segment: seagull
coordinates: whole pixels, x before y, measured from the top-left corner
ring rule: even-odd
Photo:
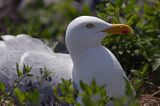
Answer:
[[[61,83],[62,79],[69,80],[72,78],[72,68],[73,64],[71,60],[70,55],[61,53],[54,53],[52,49],[50,48],[40,40],[35,38],[30,37],[29,35],[24,34],[20,34],[16,36],[11,35],[7,35],[1,36],[2,40],[0,42],[0,82],[2,82],[5,84],[7,92],[9,92],[13,90],[15,81],[18,78],[17,73],[16,64],[19,64],[19,67],[22,71],[23,69],[24,64],[32,68],[30,72],[30,74],[31,74],[35,75],[33,76],[28,79],[28,78],[21,81],[21,86],[18,87],[23,91],[27,91],[31,89],[27,87],[26,88],[26,84],[29,84],[30,80],[32,81],[34,85],[40,93],[40,101],[39,105],[53,105],[55,101],[55,98],[53,94],[53,87],[57,86],[57,84]],[[40,69],[44,69],[45,68],[45,66],[48,71],[52,72],[50,76],[52,80],[50,81],[46,81],[44,80],[42,84],[38,86],[39,80],[36,78],[39,77],[40,79],[41,73]],[[14,97],[15,100],[18,105],[19,101]]]
[[[93,80],[94,79],[99,86],[106,85],[106,90],[109,96],[115,98],[120,98],[126,95],[125,92],[126,91],[125,87],[126,83],[124,79],[128,80],[129,83],[129,81],[126,75],[125,74],[123,69],[118,61],[111,51],[109,50],[101,44],[102,40],[107,36],[111,34],[117,34],[119,35],[133,33],[133,31],[131,27],[127,25],[123,24],[111,24],[104,21],[96,17],[86,16],[81,16],[72,21],[69,25],[66,32],[66,39],[65,37],[67,48],[68,50],[73,62],[72,74],[72,78],[74,83],[81,93],[80,81],[82,81],[90,85]],[[132,87],[131,87],[133,91],[134,94],[134,91]]]
[[[106,85],[106,89],[109,96],[118,98],[125,96],[125,82],[124,78],[129,81],[125,74],[123,69],[118,61],[111,51],[109,50],[101,44],[102,40],[107,36],[112,34],[121,35],[132,33],[133,31],[131,27],[127,25],[123,24],[111,24],[104,21],[96,17],[90,16],[81,16],[71,21],[67,28],[66,33],[65,39],[67,48],[70,54],[58,53],[54,53],[51,48],[50,48],[45,44],[41,41],[37,39],[24,34],[21,34],[17,36],[7,35],[2,36],[3,41],[0,41],[0,81],[5,83],[10,86],[13,86],[14,82],[13,82],[16,77],[16,63],[21,64],[26,64],[32,66],[31,73],[35,75],[40,75],[40,68],[46,67],[49,71],[53,72],[52,79],[51,83],[45,83],[42,88],[45,92],[44,88],[48,86],[50,87],[62,82],[61,81],[62,78],[67,80],[71,79],[81,93],[80,81],[90,84],[94,78],[98,85]]]

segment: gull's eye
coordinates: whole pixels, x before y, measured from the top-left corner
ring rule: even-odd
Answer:
[[[89,23],[85,26],[90,29],[91,28],[95,27],[95,25],[91,23]]]

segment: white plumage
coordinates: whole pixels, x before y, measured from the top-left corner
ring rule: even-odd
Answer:
[[[10,36],[12,35],[3,36],[4,41],[0,41],[0,81],[6,82],[9,84],[13,84],[13,80],[16,76],[15,63],[26,64],[33,66],[31,73],[35,74],[39,74],[39,69],[45,67],[54,73],[52,77],[52,81],[51,86],[60,82],[61,78],[67,79],[71,78],[78,88],[81,91],[79,84],[80,80],[86,83],[90,83],[94,78],[99,85],[106,85],[106,89],[109,95],[115,97],[120,97],[125,95],[125,85],[124,76],[127,80],[127,78],[121,66],[116,58],[108,49],[101,45],[101,42],[104,37],[108,35],[106,32],[110,34],[125,34],[133,31],[129,26],[121,24],[110,24],[98,18],[89,16],[81,16],[72,21],[69,25],[66,32],[66,43],[70,56],[67,54],[55,53],[41,41],[23,34],[19,35],[16,37]]]
[[[58,83],[61,79],[63,77],[67,79],[70,79],[71,77],[71,73],[72,63],[69,55],[67,54],[53,53],[52,49],[48,47],[41,41],[37,39],[29,37],[28,35],[21,34],[16,37],[9,35],[2,36],[2,37],[4,41],[1,41],[0,46],[0,70],[1,76],[0,74],[1,81],[6,81],[10,84],[13,84],[13,79],[15,79],[17,75],[16,70],[16,63],[18,63],[22,65],[25,64],[31,66],[33,66],[31,73],[35,74],[36,75],[40,74],[40,73],[39,69],[42,68],[47,67],[48,70],[53,71],[54,71],[55,75],[54,76],[56,81],[53,83]]]

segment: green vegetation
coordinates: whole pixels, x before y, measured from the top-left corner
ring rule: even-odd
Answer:
[[[160,30],[160,21],[159,23],[160,15],[160,2],[157,1],[153,2],[146,1],[145,0],[143,4],[137,4],[135,0],[131,0],[127,2],[125,2],[122,0],[117,0],[116,2],[112,2],[108,3],[107,8],[101,8],[102,5],[103,7],[103,2],[98,8],[97,6],[98,12],[98,16],[103,18],[107,20],[108,17],[103,17],[105,16],[111,16],[110,20],[114,23],[126,23],[130,25],[134,30],[134,35],[126,36],[112,36],[106,37],[106,38],[103,42],[116,56],[119,60],[127,74],[130,76],[136,89],[138,90],[144,85],[148,83],[159,84],[160,84],[160,41],[160,36],[159,38]]]
[[[70,81],[72,80],[66,80],[62,79],[62,83],[59,83],[58,86],[53,87],[53,93],[56,99],[55,98],[55,102],[53,105],[59,106],[61,104],[71,104],[77,106],[81,106],[79,102],[76,101],[76,98],[81,98],[82,102],[84,106],[105,106],[106,103],[110,100],[114,101],[115,105],[116,106],[121,106],[126,104],[127,98],[133,95],[133,93],[130,88],[130,85],[127,80],[126,85],[126,97],[120,98],[121,99],[113,98],[108,96],[106,91],[105,86],[99,86],[97,85],[95,80],[92,81],[91,85],[85,84],[84,82],[80,82],[81,89],[84,91],[79,93],[77,91],[73,86],[73,82]],[[34,76],[33,74],[30,74],[32,67],[31,67],[24,65],[22,70],[19,69],[19,65],[17,63],[17,78],[15,81],[15,82],[14,86],[12,90],[8,92],[5,91],[5,85],[4,83],[0,83],[0,91],[1,95],[0,102],[1,100],[0,105],[8,105],[12,106],[15,102],[14,98],[18,104],[19,105],[25,106],[28,105],[39,105],[41,96],[40,97],[39,89],[35,87],[31,79],[29,82],[24,82],[25,78],[30,78]],[[51,81],[50,74],[51,74],[46,68],[39,70],[41,71],[41,75],[40,79],[42,79],[37,82],[38,84],[42,84],[42,81],[45,80]],[[129,106],[137,106],[138,104],[137,100],[134,98],[132,98],[128,103]],[[24,87],[28,88],[27,90],[23,90],[22,88]],[[95,99],[93,99],[98,97],[100,99],[96,100]],[[48,101],[48,105],[49,105],[51,101]]]
[[[128,35],[129,36],[123,35],[116,35],[108,36],[103,40],[103,44],[113,52],[120,62],[125,71],[127,75],[131,81],[138,94],[138,98],[142,94],[148,93],[152,93],[157,92],[153,90],[149,91],[147,87],[156,87],[160,86],[160,1],[156,0],[106,0],[101,1],[103,2],[98,3],[94,11],[97,13],[97,17],[99,17],[111,23],[124,23],[129,25],[134,29],[134,34]],[[29,4],[24,8],[20,11],[18,15],[20,20],[14,22],[8,17],[4,18],[2,23],[6,27],[6,32],[0,32],[0,34],[12,34],[16,35],[20,33],[25,33],[35,37],[39,37],[43,39],[51,39],[56,40],[60,37],[64,37],[66,28],[70,21],[78,16],[83,15],[89,15],[93,14],[93,11],[90,11],[88,6],[85,5],[80,9],[72,5],[73,0],[67,0],[48,6],[44,5],[43,0],[36,0],[36,2]],[[91,85],[84,84],[82,81],[81,85],[82,89],[85,89],[83,93],[77,95],[77,91],[72,87],[72,82],[63,80],[63,83],[58,85],[58,88],[54,88],[53,91],[57,98],[57,103],[64,102],[71,104],[79,105],[75,100],[75,96],[81,96],[84,104],[87,105],[94,104],[98,103],[98,106],[103,106],[110,99],[107,95],[107,92],[104,91],[103,86],[99,88],[93,80]],[[24,77],[28,77],[33,76],[29,72],[30,68],[26,67],[20,71],[17,64],[17,74],[18,78],[15,83],[15,87],[11,92],[7,93],[5,90],[5,85],[2,83],[0,83],[0,101],[4,102],[8,101],[8,104],[14,104],[14,101],[11,95],[14,93],[17,97],[21,105],[29,101],[34,104],[39,100],[39,92],[35,89],[32,91],[26,93],[22,91],[18,88],[19,82]],[[92,101],[91,96],[99,94],[101,98],[99,101]],[[122,98],[122,100],[115,100],[116,106],[120,106],[126,100]],[[62,94],[60,95],[56,92],[59,88],[62,90]],[[135,99],[131,106],[137,106],[137,102]],[[128,89],[128,93],[130,92]]]

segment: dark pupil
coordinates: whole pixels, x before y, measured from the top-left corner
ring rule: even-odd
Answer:
[[[92,28],[93,26],[93,24],[87,24],[87,28]]]

